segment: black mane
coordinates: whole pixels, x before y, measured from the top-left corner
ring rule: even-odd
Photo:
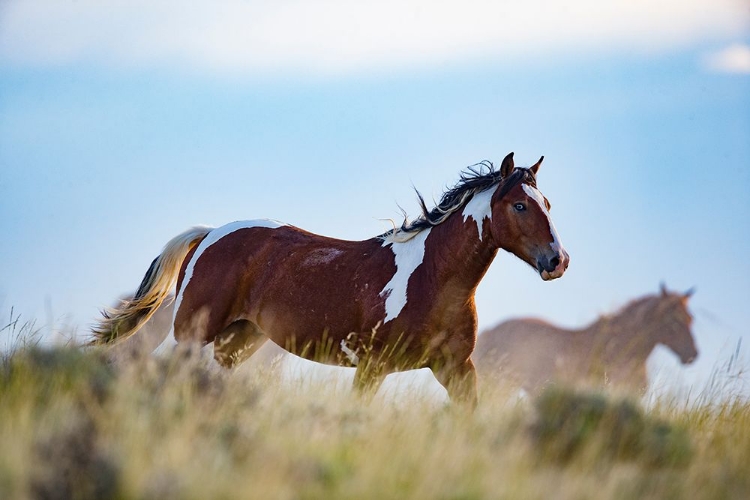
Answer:
[[[501,184],[499,196],[501,198],[511,189],[520,182],[525,182],[536,187],[535,175],[529,169],[521,168],[514,169],[507,179],[502,178],[500,172],[495,169],[492,162],[486,160],[470,166],[460,174],[459,181],[442,195],[439,203],[432,210],[428,209],[421,193],[415,189],[422,212],[415,220],[409,221],[404,213],[404,220],[400,227],[389,231],[379,237],[386,238],[403,234],[407,239],[422,230],[439,225],[450,215],[464,207],[472,198],[475,194],[480,193]]]

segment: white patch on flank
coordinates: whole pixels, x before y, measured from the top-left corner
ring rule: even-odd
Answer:
[[[548,210],[543,196],[539,190],[527,184],[523,184],[522,187],[529,197],[536,201],[547,218],[553,240],[553,242],[549,244],[555,251],[559,251],[563,248],[557,232]]]
[[[340,343],[341,350],[342,350],[349,360],[354,366],[357,366],[359,362],[359,359],[355,351],[351,350],[347,345],[345,339],[342,339]]]
[[[395,257],[396,271],[392,278],[378,295],[382,296],[390,292],[385,302],[386,312],[384,323],[397,317],[407,302],[407,288],[410,277],[414,271],[423,261],[425,250],[425,242],[431,231],[431,227],[421,231],[417,235],[405,242],[384,242],[383,246],[390,245]]]
[[[177,342],[174,336],[172,327],[167,335],[164,339],[159,345],[153,352],[156,355],[166,354],[172,352],[177,345]]]
[[[482,240],[482,231],[484,219],[486,218],[491,220],[492,215],[491,210],[491,199],[496,189],[487,189],[487,190],[474,194],[471,200],[466,205],[462,213],[465,223],[468,217],[470,217],[476,222],[480,241]]]
[[[169,337],[174,337],[174,322],[182,302],[183,294],[189,283],[192,277],[195,265],[202,254],[206,249],[224,237],[238,230],[258,227],[273,229],[287,225],[278,221],[266,219],[242,221],[233,222],[214,229],[201,241],[186,268],[185,275],[180,289],[175,302],[171,328]]]

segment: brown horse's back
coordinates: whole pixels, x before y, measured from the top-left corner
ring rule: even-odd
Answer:
[[[504,322],[490,330],[483,332],[479,337],[472,357],[481,378],[488,383],[496,382],[500,378],[512,381],[528,390],[534,390],[553,377],[556,370],[562,367],[567,361],[572,333],[537,319],[518,319]]]

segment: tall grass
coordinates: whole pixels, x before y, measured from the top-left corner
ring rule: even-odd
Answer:
[[[408,498],[451,499],[496,498],[748,498],[750,491],[750,403],[739,398],[714,399],[710,405],[661,399],[643,408],[639,402],[625,397],[554,387],[534,399],[520,399],[505,390],[484,387],[475,412],[432,400],[413,391],[365,401],[352,395],[349,389],[326,381],[299,383],[283,381],[274,365],[235,373],[212,370],[202,355],[187,350],[163,357],[144,357],[114,366],[102,352],[69,346],[45,350],[23,342],[3,358],[0,368],[0,498],[289,498]]]
[[[0,329],[0,339],[2,339],[2,343],[0,343],[0,353],[8,354],[19,350],[38,345],[42,336],[42,328],[38,327],[35,320],[29,320],[21,321],[22,317],[11,307],[8,320]]]

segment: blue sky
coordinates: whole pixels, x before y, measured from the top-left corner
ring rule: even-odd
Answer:
[[[657,292],[660,281],[679,290],[697,287],[692,303],[700,359],[682,375],[699,382],[732,351],[740,337],[750,346],[750,285],[744,275],[750,243],[750,10],[740,1],[648,2],[569,2],[566,9],[541,9],[541,3],[487,2],[440,3],[240,2],[197,3],[188,9],[169,2],[113,2],[105,9],[96,2],[7,2],[0,6],[0,309],[7,316],[11,306],[27,318],[77,325],[82,333],[103,305],[137,286],[148,265],[168,239],[192,224],[220,225],[237,219],[275,218],[324,235],[363,240],[390,228],[389,218],[400,220],[399,205],[416,215],[413,185],[432,200],[456,180],[461,169],[485,158],[497,162],[513,150],[518,164],[529,165],[545,154],[538,185],[553,204],[552,215],[572,262],[565,277],[547,284],[517,259],[501,254],[480,286],[477,299],[482,328],[513,316],[536,315],[567,326],[580,326],[642,294]],[[656,364],[674,370],[678,361],[659,351]]]

